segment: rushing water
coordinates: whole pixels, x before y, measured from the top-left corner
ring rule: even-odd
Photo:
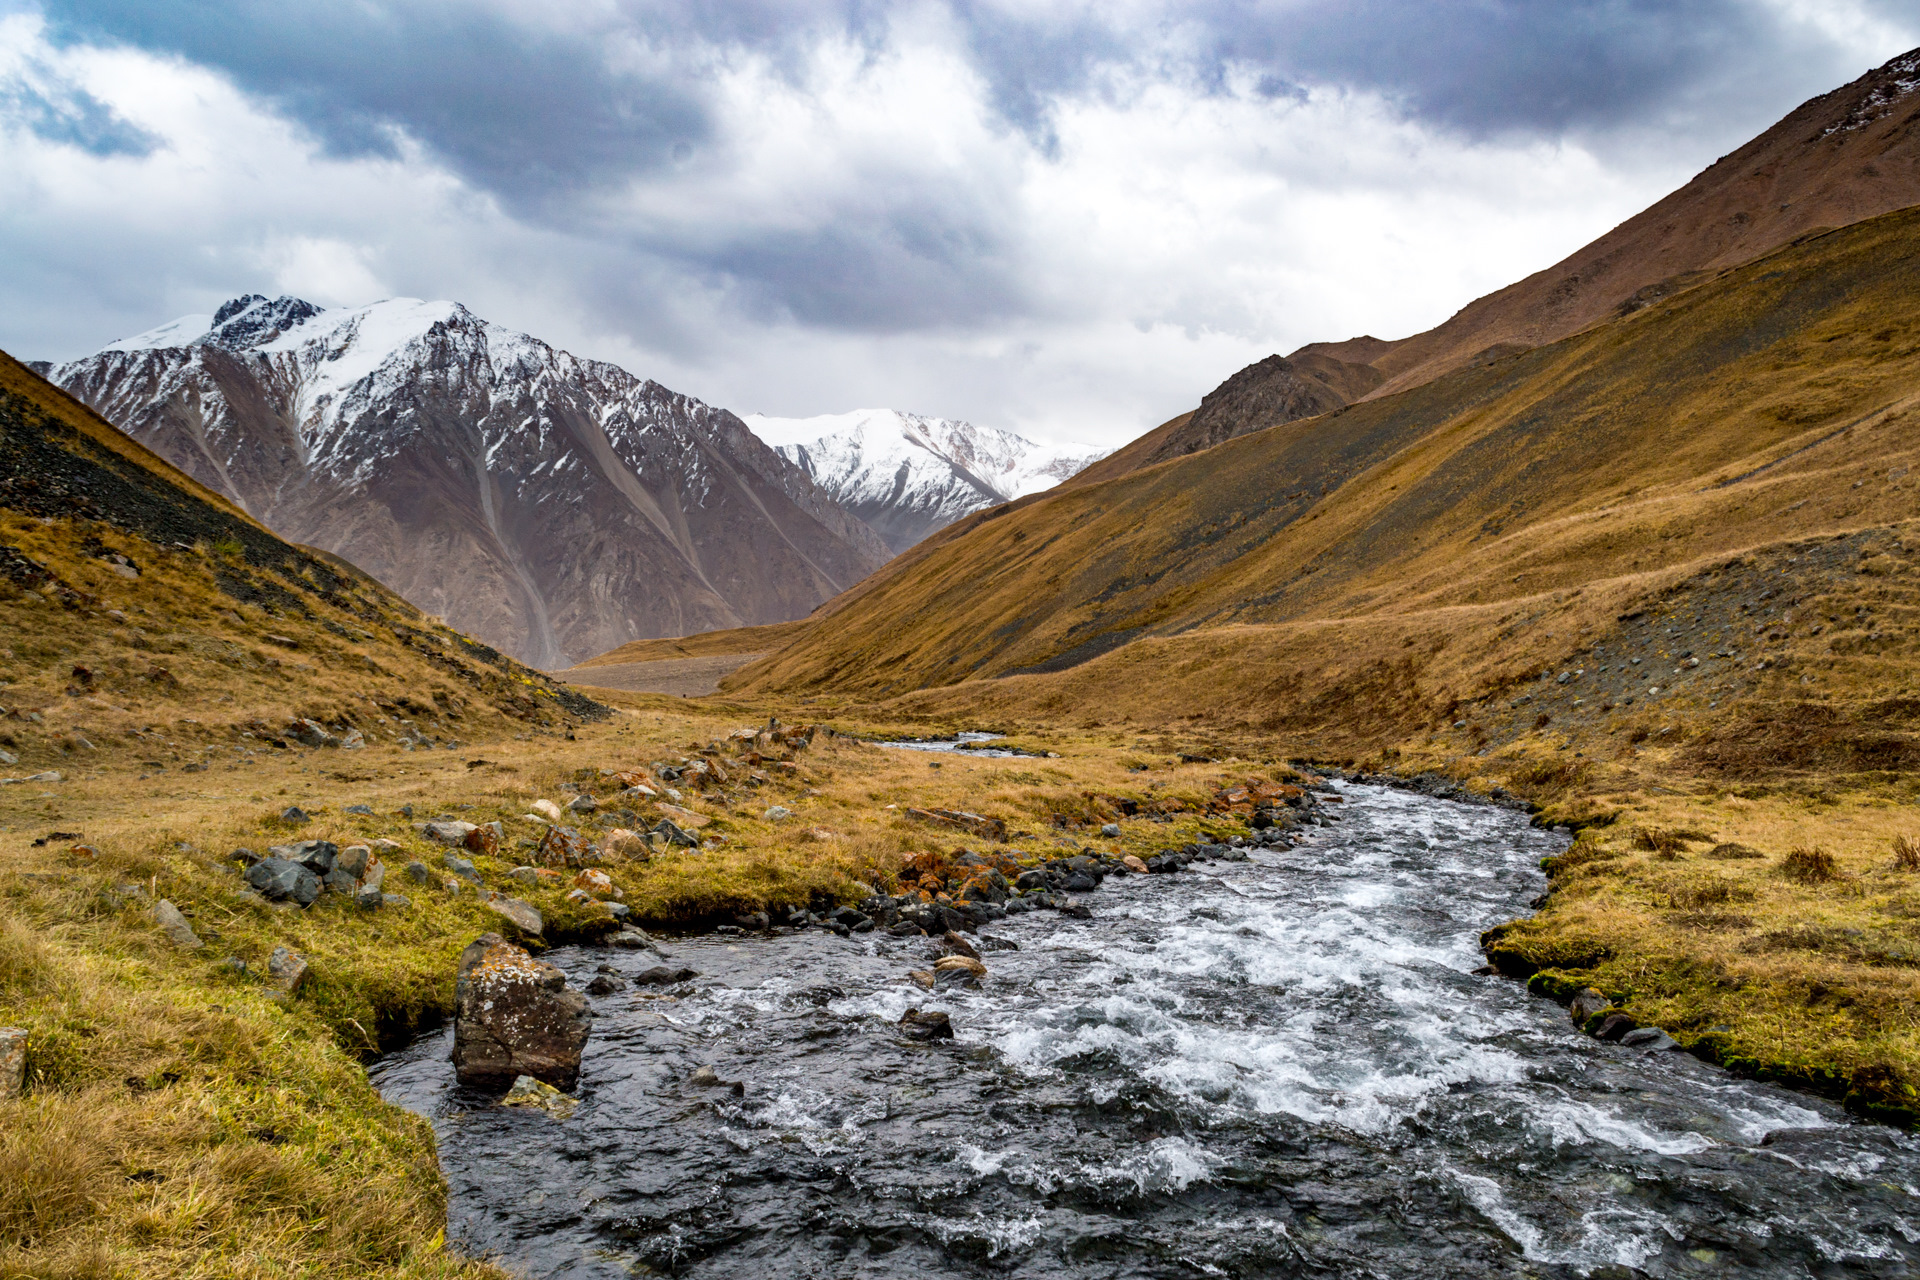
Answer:
[[[1003,748],[984,747],[977,745],[1002,739],[1004,735],[988,732],[960,731],[951,739],[909,739],[878,742],[874,745],[886,748],[933,752],[955,752],[978,757],[1008,757],[1016,755],[1014,751]]]
[[[450,1238],[526,1276],[618,1276],[649,1271],[703,1277],[1059,1276],[1066,1277],[1907,1276],[1920,1256],[1920,1145],[1884,1127],[1853,1123],[1829,1104],[1730,1077],[1681,1053],[1631,1049],[1577,1035],[1562,1010],[1505,979],[1476,977],[1478,929],[1520,913],[1543,885],[1536,861],[1557,843],[1513,813],[1349,786],[1344,818],[1300,847],[1165,876],[1109,878],[1084,922],[1037,911],[982,930],[1019,948],[983,953],[991,974],[981,989],[926,994],[902,979],[926,962],[926,941],[814,931],[775,939],[699,939],[669,946],[673,961],[704,974],[666,999],[625,991],[599,999],[573,1120],[496,1106],[454,1087],[443,1033],[389,1058],[374,1073],[385,1095],[432,1118],[451,1191]],[[658,962],[647,954],[570,950],[552,956],[581,986],[603,963],[631,973]],[[893,1025],[911,1005],[949,1010],[957,1040],[913,1043]],[[705,1064],[742,1090],[696,1087],[688,1077]]]

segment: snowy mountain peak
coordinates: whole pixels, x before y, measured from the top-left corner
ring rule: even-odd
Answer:
[[[866,409],[804,418],[751,415],[744,420],[757,436],[801,467],[834,498],[875,528],[896,553],[968,513],[1049,488],[1105,455],[1076,446],[1041,444],[1004,430],[889,409]]]

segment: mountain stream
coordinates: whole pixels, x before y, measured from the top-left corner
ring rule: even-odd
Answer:
[[[701,972],[685,986],[600,996],[572,1119],[503,1106],[454,1086],[447,1031],[430,1034],[372,1070],[385,1097],[431,1118],[450,1190],[449,1241],[525,1277],[1092,1277],[1910,1276],[1920,1261],[1920,1143],[1817,1100],[1731,1077],[1684,1054],[1621,1047],[1578,1034],[1560,1008],[1506,979],[1475,976],[1478,930],[1521,913],[1545,883],[1536,862],[1564,843],[1511,812],[1349,784],[1342,818],[1301,845],[1167,875],[1112,877],[1087,899],[1090,921],[1035,911],[981,929],[1018,949],[981,950],[990,974],[979,990],[920,991],[904,975],[929,964],[926,939],[810,931],[773,938],[713,937],[663,943],[672,964]],[[660,962],[651,954],[575,948],[549,955],[582,988],[602,964],[633,973]],[[956,1039],[915,1042],[894,1025],[910,1006],[949,1011]],[[736,1088],[695,1085],[702,1065]]]

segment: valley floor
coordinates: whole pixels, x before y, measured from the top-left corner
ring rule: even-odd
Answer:
[[[1145,856],[1198,839],[1247,834],[1251,807],[1298,774],[1283,739],[1026,725],[1007,740],[1029,754],[1000,758],[883,750],[870,739],[1000,725],[883,723],[876,707],[609,694],[615,714],[599,722],[491,735],[447,747],[273,748],[248,755],[214,743],[238,731],[188,717],[146,727],[138,746],[71,751],[57,781],[27,779],[0,790],[0,1024],[28,1030],[26,1095],[0,1104],[0,1275],[484,1275],[486,1268],[440,1248],[444,1195],[427,1126],[379,1100],[364,1078],[365,1061],[449,1012],[457,953],[478,934],[507,927],[447,860],[468,857],[486,887],[528,900],[546,916],[546,944],[591,937],[615,927],[603,906],[566,901],[570,872],[527,886],[507,873],[536,860],[534,802],[594,795],[598,808],[564,818],[609,849],[628,846],[609,833],[673,818],[707,842],[604,864],[634,921],[656,931],[703,930],[755,912],[845,903],[914,886],[901,873],[969,845],[1029,863],[1082,851]],[[1338,765],[1527,796],[1579,831],[1539,915],[1492,935],[1489,955],[1548,996],[1593,986],[1629,1015],[1734,1068],[1846,1098],[1856,1111],[1905,1124],[1920,1072],[1920,856],[1914,781],[1902,773],[1733,788],[1700,782],[1658,734],[1577,758],[1530,740],[1474,756],[1439,735]],[[410,898],[370,911],[328,894],[306,911],[250,896],[231,851],[317,837],[346,845],[386,840],[387,888]],[[830,723],[807,749],[749,758],[736,734],[770,717]],[[436,817],[502,825],[495,855],[437,845],[415,825]],[[283,945],[307,959],[309,978],[291,998],[268,980],[271,953]],[[158,899],[180,907],[202,946],[183,950],[153,918]],[[661,781],[657,769],[704,758],[720,765],[706,787]],[[626,794],[623,770],[681,789],[681,803]],[[928,818],[937,809],[1002,822],[1007,843],[966,818]]]

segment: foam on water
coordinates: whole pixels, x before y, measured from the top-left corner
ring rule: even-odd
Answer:
[[[1086,1277],[1323,1273],[1377,1276],[1579,1276],[1614,1267],[1654,1276],[1726,1275],[1891,1275],[1920,1258],[1920,1152],[1901,1134],[1852,1123],[1830,1104],[1731,1077],[1683,1055],[1632,1050],[1579,1035],[1560,1009],[1504,979],[1476,977],[1478,930],[1519,913],[1543,884],[1537,859],[1563,844],[1512,813],[1348,787],[1346,813],[1304,848],[1167,876],[1123,878],[1090,895],[1091,921],[1031,913],[986,928],[1020,949],[989,951],[983,987],[926,993],[903,978],[929,962],[924,943],[876,935],[679,944],[673,959],[706,975],[673,998],[604,997],[583,1072],[581,1111],[567,1124],[499,1110],[450,1087],[443,1043],[423,1042],[375,1071],[384,1092],[434,1118],[452,1194],[451,1237],[534,1275],[615,1275],[630,1264],[706,1276],[1028,1275]],[[892,1027],[909,1007],[948,1011],[956,1041],[908,1042]],[[687,1084],[702,1064],[745,1084],[743,1096]],[[555,958],[580,981],[606,954],[560,952]],[[515,1180],[551,1187],[535,1206]]]

